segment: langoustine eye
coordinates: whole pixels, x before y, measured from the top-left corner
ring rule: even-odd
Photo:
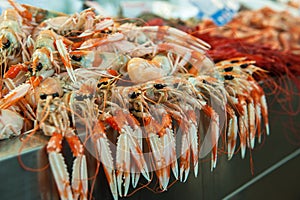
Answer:
[[[40,99],[45,100],[47,98],[47,94],[40,94]]]
[[[37,71],[41,71],[43,67],[43,64],[40,62],[39,62],[36,68]]]
[[[11,44],[10,40],[9,40],[5,38],[5,39],[2,40],[2,48],[5,49],[9,48]]]

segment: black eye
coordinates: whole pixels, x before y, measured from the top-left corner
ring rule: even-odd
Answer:
[[[140,93],[133,92],[130,96],[130,98],[134,99],[138,97],[140,94]]]
[[[209,83],[205,80],[203,80],[201,81],[205,84],[207,84]]]
[[[3,42],[3,49],[6,49],[10,47],[11,43],[8,39],[7,41]]]
[[[44,100],[45,99],[47,98],[47,94],[40,94],[40,99]]]
[[[230,61],[230,63],[238,63],[240,61],[238,60],[234,60]]]
[[[107,85],[109,83],[106,81],[104,81],[97,84],[98,89],[99,88],[103,85]]]
[[[134,91],[130,96],[131,99],[133,99],[137,97],[136,93]]]
[[[82,58],[81,56],[73,55],[71,57],[72,60],[79,62],[83,59]]]
[[[58,92],[54,93],[52,95],[53,98],[58,97],[59,97],[59,96]]]
[[[154,84],[154,87],[157,89],[164,89],[162,88],[166,87],[166,85],[160,84]]]
[[[81,95],[77,95],[79,96],[75,96],[75,100],[79,101],[83,101],[84,99],[85,98]]]
[[[226,67],[228,68],[224,68],[224,70],[225,72],[229,72],[233,70],[233,67]]]
[[[246,63],[239,66],[242,68],[246,68],[250,65]]]
[[[43,67],[43,65],[39,62],[36,69],[38,70],[36,71],[40,71]]]
[[[225,80],[233,80],[235,78],[231,75],[226,75],[224,76]]]
[[[29,65],[28,70],[31,74],[33,71],[33,70]]]

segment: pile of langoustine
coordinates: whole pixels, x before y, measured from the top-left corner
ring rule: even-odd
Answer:
[[[247,10],[239,12],[233,20],[225,26],[221,27],[218,27],[208,20],[204,20],[197,25],[195,36],[202,38],[207,41],[213,46],[209,53],[215,61],[221,60],[230,55],[233,56],[247,56],[247,58],[255,60],[258,66],[260,66],[274,75],[287,75],[295,81],[298,86],[300,84],[297,78],[300,74],[299,57],[299,52],[300,48],[299,43],[300,39],[299,36],[300,30],[298,26],[300,23],[300,18],[292,15],[286,11],[278,12],[266,7],[258,10]]]
[[[256,10],[244,10],[240,12],[233,18],[231,22],[222,27],[218,27],[209,20],[204,20],[198,24],[198,29],[202,31],[202,32],[209,31],[211,36],[216,36],[230,38],[242,38],[244,42],[253,43],[258,43],[270,47],[270,48],[280,50],[284,52],[289,52],[295,54],[299,54],[300,52],[299,39],[300,41],[299,32],[300,19],[298,16],[294,16],[287,11],[275,11],[267,7]]]
[[[166,190],[169,184],[171,171],[175,179],[186,182],[191,167],[197,177],[199,159],[211,152],[211,169],[216,168],[219,140],[224,137],[229,159],[234,155],[240,144],[241,156],[245,156],[246,148],[254,149],[256,137],[260,143],[263,128],[269,135],[268,114],[266,99],[263,90],[251,75],[264,75],[264,71],[255,66],[255,62],[242,57],[224,60],[214,64],[208,57],[206,53],[210,46],[205,42],[182,31],[166,26],[137,26],[97,15],[90,9],[71,15],[47,11],[10,1],[13,8],[4,11],[0,20],[1,68],[1,97],[0,101],[1,117],[1,140],[22,134],[43,134],[50,137],[46,148],[50,165],[61,199],[86,199],[90,196],[89,189],[89,176],[85,152],[89,150],[102,165],[114,199],[128,194],[131,180],[133,189],[137,186],[141,175],[149,181],[151,172],[156,174],[161,190]],[[67,168],[62,153],[62,140],[66,140],[75,158],[73,162],[72,175],[68,174]]]
[[[185,21],[180,21],[180,23],[176,23],[176,20],[168,20],[158,17],[146,20],[149,25],[168,25],[176,27],[197,37],[209,43],[211,47],[207,52],[210,57],[216,62],[233,57],[244,57],[256,61],[256,65],[267,71],[269,76],[278,77],[286,76],[293,80],[298,90],[300,89],[299,77],[300,73],[299,43],[300,39],[299,37],[300,31],[299,27],[300,19],[298,16],[294,16],[286,11],[275,11],[267,7],[256,10],[245,10],[241,11],[227,24],[223,26],[218,26],[208,19],[202,20],[198,23],[189,23]],[[284,86],[276,85],[282,87],[281,91],[287,94],[289,89]]]

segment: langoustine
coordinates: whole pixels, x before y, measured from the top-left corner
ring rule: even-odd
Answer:
[[[267,111],[263,91],[249,73],[239,67],[246,63],[254,67],[254,62],[239,59],[229,71],[225,63],[232,61],[225,61],[216,65],[207,57],[208,43],[176,29],[168,27],[146,26],[141,27],[129,24],[117,25],[106,19],[101,20],[88,11],[81,14],[62,18],[89,17],[89,26],[80,23],[59,33],[59,28],[53,31],[41,29],[48,26],[36,26],[40,34],[34,41],[36,45],[32,52],[31,59],[20,65],[21,69],[15,73],[7,73],[6,80],[12,80],[24,69],[27,78],[16,83],[16,87],[7,88],[7,93],[1,100],[3,109],[13,109],[18,107],[18,101],[24,101],[30,92],[33,92],[33,100],[27,100],[35,114],[32,118],[35,125],[33,131],[40,129],[47,135],[51,136],[47,147],[51,168],[62,199],[88,198],[87,169],[84,152],[85,147],[80,140],[82,135],[92,140],[97,158],[102,164],[114,199],[129,195],[130,181],[135,189],[142,175],[146,181],[150,181],[150,172],[154,172],[158,178],[160,188],[164,191],[168,189],[172,171],[174,178],[183,182],[187,181],[191,166],[196,177],[198,173],[199,159],[211,153],[211,170],[217,166],[219,135],[226,133],[228,144],[228,158],[232,158],[239,135],[242,146],[242,154],[244,158],[246,146],[254,148],[256,132],[263,118],[267,130]],[[63,137],[67,140],[75,157],[72,181],[72,188],[60,152]],[[37,44],[50,38],[54,48],[46,51],[45,46]],[[222,116],[228,117],[228,129],[224,131],[221,120]],[[83,133],[76,129],[75,124],[84,126]],[[109,137],[115,137],[115,142],[110,142]],[[60,177],[58,168],[63,172]],[[204,124],[204,118],[210,122]],[[117,151],[113,154],[113,145]],[[70,34],[77,31],[81,34]],[[207,147],[205,154],[202,148]],[[44,56],[46,61],[41,63]],[[244,89],[249,86],[251,90]],[[245,90],[236,89],[240,87]]]

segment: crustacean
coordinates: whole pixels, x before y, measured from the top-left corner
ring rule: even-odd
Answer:
[[[47,151],[50,165],[61,199],[87,199],[88,194],[87,173],[87,169],[86,158],[84,154],[84,149],[83,145],[75,133],[75,129],[70,124],[68,110],[66,104],[62,101],[63,91],[59,82],[54,78],[49,77],[40,85],[38,105],[37,104],[35,126],[34,130],[41,129],[44,134],[51,137],[47,145]],[[62,139],[66,139],[72,151],[74,158],[72,172],[72,180],[71,185],[69,179],[70,179],[64,159],[61,153],[62,147]]]
[[[31,22],[33,32],[29,33],[33,47],[26,46],[29,58],[21,59],[16,63],[8,63],[8,69],[4,71],[1,102],[0,135],[1,139],[20,134],[39,131],[50,137],[47,147],[47,151],[51,169],[61,199],[86,199],[92,197],[89,188],[88,166],[86,160],[86,152],[93,154],[98,163],[103,169],[114,199],[129,196],[131,184],[134,189],[142,179],[150,184],[155,173],[161,191],[168,190],[172,177],[182,182],[187,181],[191,168],[198,177],[200,159],[210,155],[212,171],[217,165],[217,159],[220,153],[219,146],[220,138],[224,138],[227,145],[228,159],[232,158],[236,150],[236,144],[240,141],[242,158],[246,155],[246,148],[254,149],[255,139],[261,140],[261,122],[269,135],[267,103],[263,90],[253,77],[257,73],[264,73],[252,61],[245,58],[232,58],[215,64],[207,55],[210,45],[200,39],[177,29],[166,26],[139,26],[132,24],[116,22],[111,18],[97,16],[91,8],[72,15],[55,16],[38,20],[36,10],[23,5],[18,5],[18,18]],[[64,159],[61,153],[63,139],[67,141],[74,156],[72,177],[69,176]],[[32,123],[33,128],[29,130],[23,128],[25,119]],[[3,116],[6,113],[19,123],[13,124]],[[23,8],[35,17],[22,13]]]

